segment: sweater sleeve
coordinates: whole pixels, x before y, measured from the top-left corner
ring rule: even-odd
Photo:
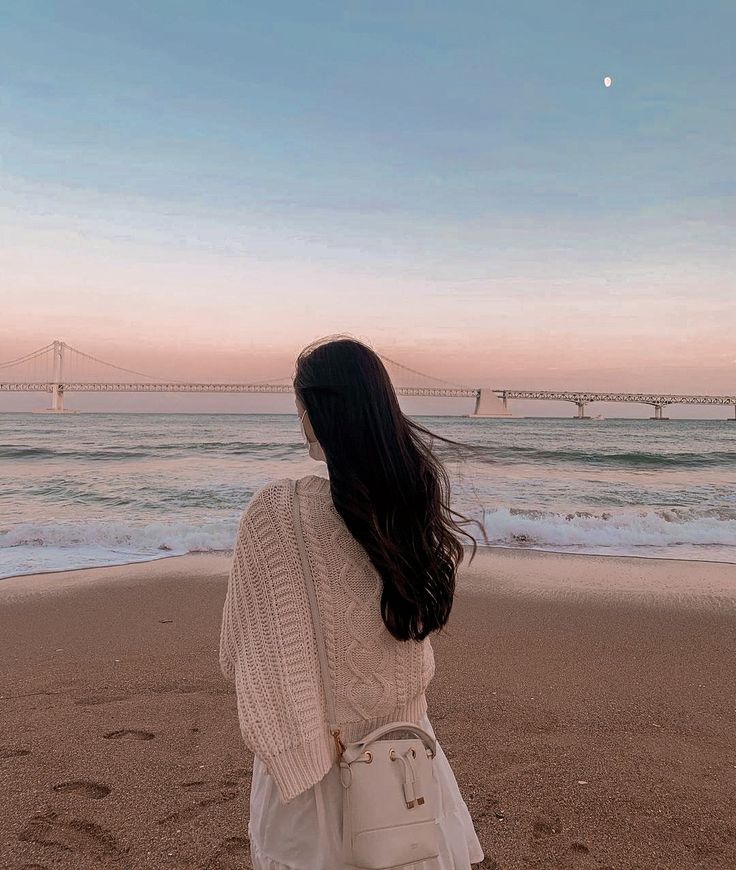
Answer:
[[[311,624],[304,621],[306,591],[301,580],[298,563],[293,562],[295,547],[292,525],[289,520],[290,493],[288,480],[275,482],[254,495],[242,516],[236,540],[222,618],[219,659],[223,675],[235,684],[241,733],[246,746],[263,761],[277,785],[283,804],[321,779],[333,763],[333,746],[324,715],[315,649],[309,639]]]
[[[233,559],[229,573],[227,590],[223,608],[220,633],[219,652],[219,663],[222,674],[228,681],[235,682],[236,676],[236,667],[239,655],[238,648],[237,615],[242,609],[244,603],[241,588],[244,581],[244,573],[247,559],[244,546],[243,536],[246,518],[254,506],[252,499],[241,517],[235,541]]]
[[[223,607],[219,649],[219,662],[223,677],[235,683],[238,671],[247,666],[252,667],[254,674],[256,662],[248,659],[262,659],[265,649],[258,649],[253,634],[257,622],[263,623],[270,617],[268,604],[264,599],[265,584],[267,580],[268,568],[256,538],[253,522],[263,510],[262,491],[258,491],[252,498],[241,517],[235,542],[226,595]]]

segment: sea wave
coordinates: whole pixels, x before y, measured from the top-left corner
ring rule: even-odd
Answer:
[[[736,452],[728,450],[676,451],[657,453],[646,451],[621,451],[601,449],[549,449],[518,445],[466,445],[461,449],[470,459],[483,463],[548,465],[554,464],[658,470],[680,468],[736,467]],[[71,448],[60,445],[55,447],[15,444],[0,444],[0,460],[39,459],[61,459],[99,462],[186,455],[191,453],[238,456],[260,456],[267,455],[271,458],[288,458],[303,446],[297,441],[244,441],[240,440],[196,441],[183,441],[131,444],[97,444],[88,448]],[[448,447],[439,446],[441,456],[452,454]]]
[[[589,511],[559,512],[501,507],[485,511],[479,518],[487,531],[489,544],[495,546],[623,555],[665,555],[670,558],[707,559],[736,562],[736,509],[728,508],[705,510],[694,509]],[[178,522],[118,522],[108,521],[46,522],[25,522],[0,530],[0,577],[54,570],[142,561],[193,552],[227,551],[232,548],[239,520],[239,512],[228,519],[196,523]],[[485,543],[477,528],[468,525],[468,530],[480,545]]]
[[[229,520],[210,521],[196,524],[181,522],[146,522],[136,523],[93,521],[59,522],[31,522],[21,523],[0,531],[0,549],[22,546],[76,548],[92,545],[120,549],[188,552],[230,549],[234,540],[238,523],[238,515]]]
[[[72,449],[64,447],[51,447],[27,445],[0,444],[0,460],[37,459],[59,459],[100,461],[128,459],[154,458],[164,455],[186,454],[191,452],[236,455],[243,455],[280,452],[287,456],[300,446],[298,442],[255,442],[231,441],[229,442],[182,442],[157,444],[151,443],[120,446],[116,445],[97,446],[86,449]]]
[[[504,507],[485,512],[483,522],[491,544],[511,546],[572,547],[594,547],[604,552],[608,548],[627,548],[666,547],[683,545],[736,547],[736,509],[722,508],[704,510],[681,508],[663,510],[641,509],[625,509],[599,512],[579,511],[564,513],[541,510],[525,510]]]
[[[736,466],[736,452],[715,450],[698,452],[688,452],[653,453],[646,451],[609,451],[601,450],[597,452],[574,449],[544,449],[522,446],[504,446],[500,447],[474,446],[468,450],[475,461],[496,463],[500,462],[540,464],[560,463],[587,466],[596,466],[644,469],[699,468],[715,466]]]
[[[0,578],[17,575],[143,561],[195,552],[228,551],[232,548],[238,527],[239,515],[230,519],[197,523],[173,522],[126,523],[122,522],[88,521],[43,523],[35,522],[21,523],[0,531]]]

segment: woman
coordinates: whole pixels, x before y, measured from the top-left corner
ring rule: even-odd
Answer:
[[[357,740],[380,725],[398,720],[414,722],[435,736],[428,716],[425,691],[436,670],[429,635],[446,624],[452,607],[457,565],[463,560],[463,549],[455,534],[467,535],[451,517],[462,517],[449,508],[449,481],[445,469],[417,433],[432,434],[402,414],[385,366],[373,350],[353,338],[338,337],[311,344],[298,356],[293,386],[303,431],[312,458],[326,462],[329,478],[309,474],[296,481],[304,543],[314,580],[342,742]],[[294,530],[289,477],[272,482],[255,493],[241,518],[224,607],[220,643],[220,664],[224,675],[236,683],[239,720],[244,741],[254,754],[248,830],[253,870],[341,870],[342,788],[336,759],[340,751],[326,721],[325,701],[307,591]],[[441,786],[440,857],[410,866],[412,870],[467,870],[484,855],[448,760],[438,742],[434,765]]]

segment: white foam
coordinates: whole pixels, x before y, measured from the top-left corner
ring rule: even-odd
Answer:
[[[130,523],[91,521],[40,523],[21,523],[0,532],[0,578],[22,574],[144,561],[187,553],[228,550],[232,548],[239,520],[238,515],[228,520],[203,522],[197,525],[182,523]]]
[[[678,559],[699,559],[736,562],[736,519],[732,515],[720,516],[714,512],[687,510],[658,511],[641,509],[608,510],[600,513],[576,512],[568,514],[501,508],[485,511],[484,520],[490,544],[495,546],[597,554],[658,556]],[[221,520],[212,520],[195,524],[180,522],[129,523],[96,521],[21,523],[0,531],[0,577],[88,567],[138,562],[194,552],[226,551],[232,549],[240,514]],[[479,543],[484,543],[477,530],[470,525],[468,529]]]
[[[734,548],[730,560],[736,561],[736,518],[691,510],[658,511],[642,509],[608,510],[600,513],[576,512],[565,514],[543,511],[523,511],[505,507],[485,512],[484,524],[492,546],[525,546],[575,552],[608,553],[646,555],[647,551],[661,555],[664,551],[673,558],[714,558],[713,553],[717,550],[720,558]],[[477,530],[473,535],[480,542]]]

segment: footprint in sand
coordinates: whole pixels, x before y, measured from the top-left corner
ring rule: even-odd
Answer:
[[[80,698],[73,701],[77,705],[99,705],[126,700],[132,696],[116,695],[105,696],[103,695],[93,695]]]
[[[594,862],[587,845],[579,841],[573,841],[570,845],[566,854],[561,860],[559,866],[561,868],[582,868],[594,866]]]
[[[250,766],[239,768],[235,768],[228,771],[226,775],[231,778],[236,779],[244,779],[252,775],[252,763]]]
[[[32,816],[17,836],[20,841],[34,843],[46,846],[56,846],[71,852],[77,852],[98,857],[121,857],[124,852],[111,832],[100,826],[88,821],[74,817],[68,814],[48,810]]]
[[[17,748],[2,746],[0,749],[0,759],[8,759],[26,756],[31,754],[31,750],[23,748]]]
[[[491,795],[481,794],[483,795],[473,795],[471,799],[469,796],[469,803],[472,807],[472,817],[484,818],[490,815],[497,818],[504,813],[499,812],[499,800]]]
[[[204,870],[241,870],[250,856],[249,846],[249,842],[247,838],[234,836],[225,839],[218,847],[216,851],[204,867]]]
[[[194,781],[186,781],[179,784],[181,788],[189,790],[200,790],[207,787],[207,783],[203,780],[196,780]]]
[[[146,731],[131,729],[123,729],[114,731],[103,734],[105,739],[123,739],[146,740],[150,740],[154,738],[155,734]]]
[[[238,785],[227,780],[218,783],[196,780],[182,783],[181,787],[188,791],[192,791],[199,794],[194,804],[175,811],[157,820],[158,825],[185,822],[195,817],[208,807],[226,803],[236,799],[240,792]]]
[[[74,793],[97,800],[107,797],[111,793],[111,788],[105,785],[89,781],[80,780],[78,781],[69,781],[56,784],[53,786],[53,790],[59,793]]]
[[[160,622],[158,623],[165,624],[173,623],[173,619],[163,619],[158,621]]]
[[[533,837],[539,839],[560,834],[562,827],[560,819],[556,817],[554,818],[546,816],[538,816],[535,821],[532,829]]]

